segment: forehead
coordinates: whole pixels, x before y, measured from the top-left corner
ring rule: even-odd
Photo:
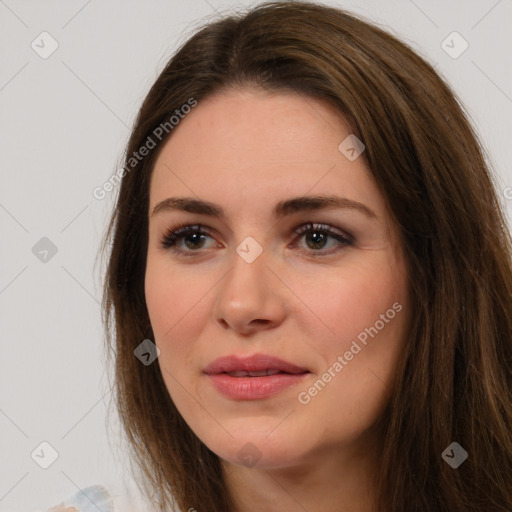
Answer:
[[[313,194],[339,194],[361,202],[371,203],[374,210],[384,209],[384,204],[362,157],[350,162],[337,147],[352,133],[349,124],[335,109],[325,102],[290,92],[271,93],[255,89],[233,91],[225,91],[202,101],[175,127],[155,163],[151,182],[150,207],[169,196],[187,195],[227,205],[226,210],[238,213],[251,207],[275,205],[275,199]]]

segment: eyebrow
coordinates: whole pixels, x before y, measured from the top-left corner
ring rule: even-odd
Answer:
[[[276,204],[273,210],[273,215],[277,220],[297,212],[339,208],[352,209],[360,212],[371,218],[377,218],[377,215],[367,206],[362,203],[343,197],[329,195],[327,196],[322,195],[320,196],[304,196],[296,197],[281,201]],[[151,215],[153,216],[161,212],[174,211],[184,211],[190,213],[207,215],[225,220],[226,216],[222,207],[213,203],[206,201],[188,197],[171,197],[163,200],[156,204]]]

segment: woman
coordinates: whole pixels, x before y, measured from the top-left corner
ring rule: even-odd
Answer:
[[[193,35],[167,64],[142,105],[126,151],[119,196],[106,239],[111,243],[104,298],[106,328],[115,362],[116,403],[148,496],[161,510],[216,511],[304,510],[378,512],[512,510],[512,275],[510,239],[478,141],[456,97],[428,63],[393,36],[341,10],[304,2],[277,2],[257,6],[245,14],[210,23]]]

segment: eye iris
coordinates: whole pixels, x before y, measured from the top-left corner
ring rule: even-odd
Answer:
[[[204,235],[198,232],[194,233],[192,233],[184,237],[185,242],[188,248],[193,248],[191,249],[197,248],[202,246],[202,243],[200,246],[195,244],[196,241],[197,242],[204,242]],[[193,242],[191,246],[187,241],[191,239],[193,239],[195,242]]]
[[[307,241],[312,240],[315,249],[316,248],[322,248],[325,244],[326,238],[327,238],[325,234],[318,231],[311,231],[306,235],[306,239]],[[319,243],[321,247],[318,246]]]

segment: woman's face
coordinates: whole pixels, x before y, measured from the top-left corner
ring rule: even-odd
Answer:
[[[160,355],[158,361],[170,396],[188,425],[212,451],[231,463],[264,468],[288,467],[345,450],[365,438],[386,405],[398,359],[406,337],[409,308],[407,276],[395,227],[366,165],[345,122],[328,104],[292,93],[272,93],[249,89],[225,92],[200,102],[174,129],[156,161],[150,188],[149,239],[145,287],[147,306]],[[183,225],[202,227],[198,234],[194,231],[165,239],[169,232]]]

